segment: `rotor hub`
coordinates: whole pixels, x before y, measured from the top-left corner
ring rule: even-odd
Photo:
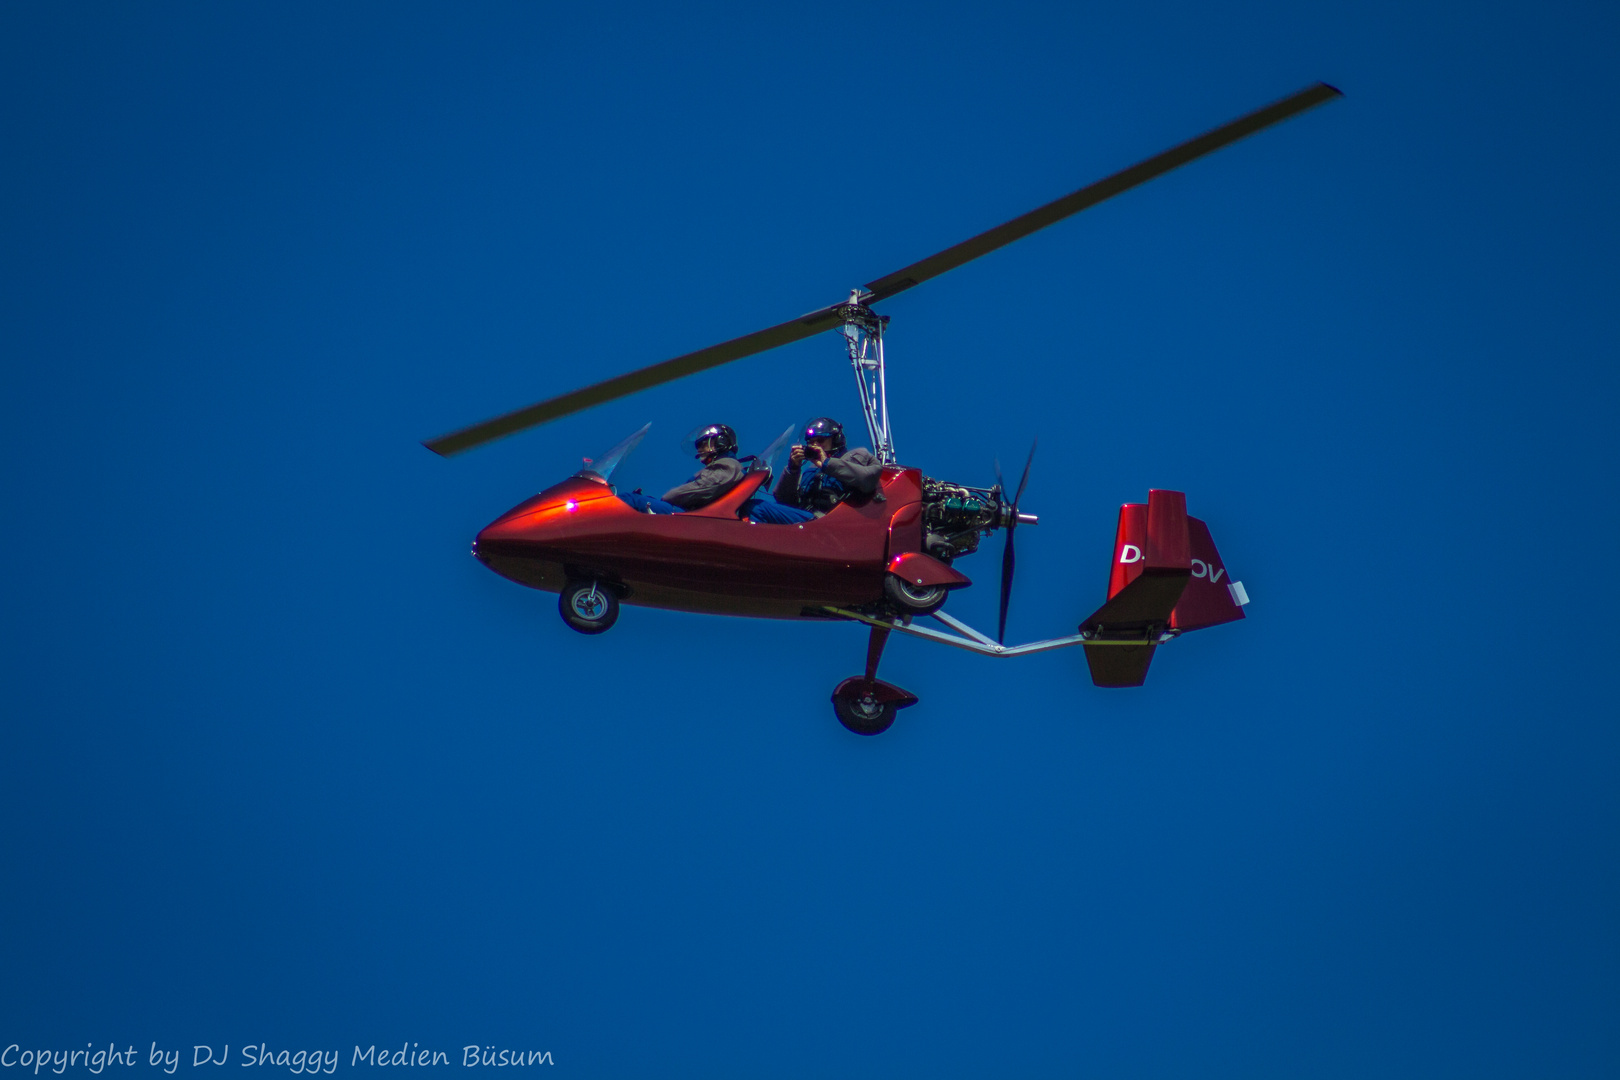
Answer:
[[[879,315],[864,304],[852,297],[851,301],[835,306],[834,310],[841,320],[843,325],[855,327],[872,337],[881,337],[882,332],[889,320],[888,316]]]

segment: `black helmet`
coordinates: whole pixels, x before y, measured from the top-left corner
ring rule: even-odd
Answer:
[[[703,444],[709,440],[715,440],[716,444],[714,448],[720,457],[736,457],[738,445],[735,432],[730,426],[722,424],[711,424],[700,428],[690,434],[686,441],[696,455],[700,457],[704,454]]]
[[[831,437],[834,441],[834,448],[832,452],[834,456],[842,454],[846,448],[846,441],[842,425],[835,420],[825,417],[820,417],[812,420],[807,424],[804,434],[804,438],[806,442],[813,438]]]

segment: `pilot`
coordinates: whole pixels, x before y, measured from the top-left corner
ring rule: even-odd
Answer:
[[[863,448],[847,448],[842,425],[830,418],[822,417],[811,421],[805,429],[804,444],[792,446],[788,464],[774,491],[776,503],[754,500],[746,507],[752,520],[772,523],[796,523],[822,516],[848,497],[870,497],[878,491],[882,466],[870,452]]]
[[[699,429],[692,439],[696,457],[704,466],[691,480],[668,491],[659,500],[638,492],[619,495],[621,499],[637,510],[652,514],[672,514],[701,508],[716,500],[743,478],[746,469],[737,456],[737,440],[733,428],[723,424],[711,424]]]

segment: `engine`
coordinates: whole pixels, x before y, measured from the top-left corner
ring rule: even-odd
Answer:
[[[948,563],[956,557],[974,552],[982,538],[999,528],[1006,527],[1015,509],[1004,501],[999,488],[972,488],[926,477],[922,480],[925,533],[925,549],[929,555]]]

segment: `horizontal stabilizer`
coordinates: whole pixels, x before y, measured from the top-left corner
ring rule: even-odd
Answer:
[[[1128,631],[1140,637],[1152,627],[1166,628],[1188,582],[1188,574],[1143,574],[1086,619],[1080,629],[1116,635]]]

